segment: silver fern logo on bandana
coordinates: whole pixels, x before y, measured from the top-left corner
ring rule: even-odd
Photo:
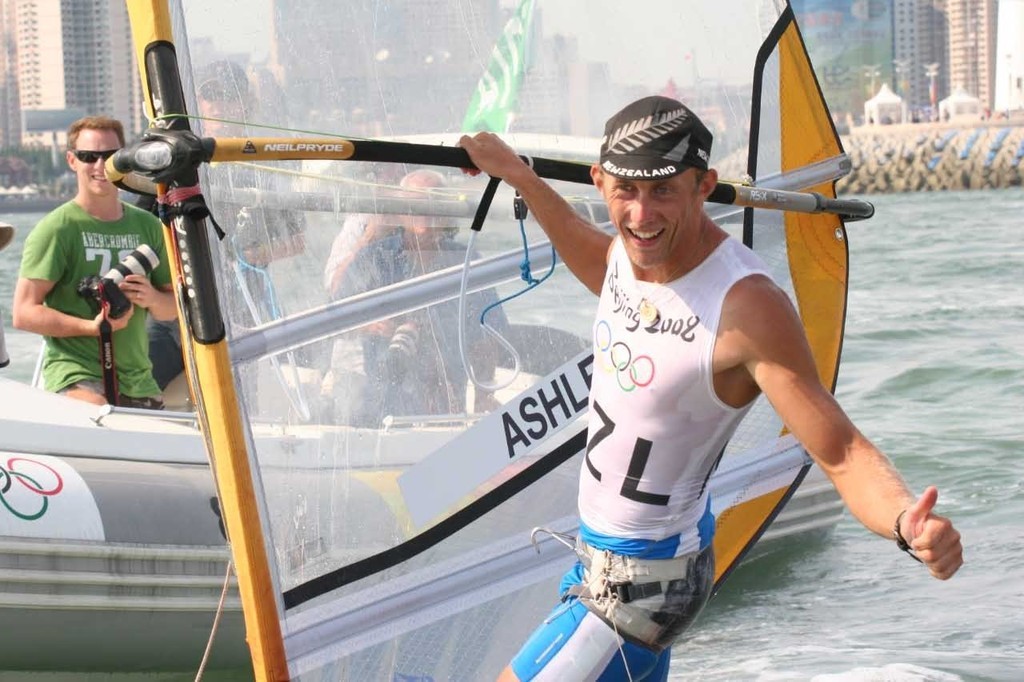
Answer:
[[[628,154],[680,128],[687,120],[689,113],[687,109],[682,108],[655,115],[650,115],[630,122],[620,127],[609,135],[605,135],[604,146],[608,154]],[[675,158],[682,157],[689,145],[690,136],[686,135],[672,150],[682,150]]]
[[[676,100],[659,96],[651,96],[635,101],[613,116],[606,124],[600,152],[600,165],[605,172],[621,178],[650,179],[667,178],[681,173],[689,167],[707,170],[713,138],[710,132],[690,109]]]

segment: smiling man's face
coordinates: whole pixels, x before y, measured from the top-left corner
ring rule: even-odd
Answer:
[[[94,161],[88,163],[77,158],[74,152],[106,152],[119,149],[121,144],[117,134],[112,130],[99,130],[86,128],[79,132],[74,145],[75,149],[67,152],[67,160],[71,168],[76,174],[79,190],[92,195],[101,196],[116,195],[117,189],[107,178],[105,172],[105,159],[98,155]]]

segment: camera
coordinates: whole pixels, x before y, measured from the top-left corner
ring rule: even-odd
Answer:
[[[411,323],[404,323],[397,328],[391,338],[385,354],[385,365],[389,376],[393,378],[400,377],[410,372],[412,368],[416,363],[417,348],[419,344],[419,332],[416,325]]]
[[[103,276],[92,275],[82,278],[77,287],[78,294],[101,305],[105,302],[108,306],[108,316],[113,319],[121,318],[131,308],[131,304],[118,286],[128,274],[147,275],[160,264],[159,258],[153,249],[146,244],[142,244],[126,256]]]

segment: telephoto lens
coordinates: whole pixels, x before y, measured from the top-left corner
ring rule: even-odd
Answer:
[[[78,294],[99,304],[106,303],[108,308],[108,316],[113,319],[119,319],[131,309],[131,303],[119,288],[119,284],[130,274],[147,275],[160,264],[159,258],[153,249],[146,244],[142,244],[126,256],[101,278],[94,275],[83,278],[79,283],[77,288]]]
[[[409,373],[415,362],[419,337],[419,333],[415,324],[405,323],[398,327],[391,338],[385,354],[385,365],[389,376],[393,379],[399,378]]]
[[[159,258],[153,249],[145,244],[141,244],[107,272],[103,279],[109,280],[115,284],[120,284],[128,274],[147,275],[160,264]]]

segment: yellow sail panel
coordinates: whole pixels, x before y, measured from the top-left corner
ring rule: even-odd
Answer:
[[[789,248],[789,258],[794,274],[793,282],[799,309],[821,381],[830,390],[834,389],[842,341],[845,310],[847,263],[844,232],[841,220],[833,216],[827,218],[790,214],[785,218],[787,239],[791,247],[798,244],[800,248]]]
[[[786,213],[785,218],[788,253],[796,298],[822,383],[834,390],[843,333],[848,269],[845,235],[842,220],[836,215]],[[796,24],[791,22],[779,41],[780,75],[780,114],[782,171],[798,169],[839,156],[843,151],[823,99]],[[830,197],[836,196],[833,180],[808,189]]]
[[[713,541],[716,565],[715,582],[720,581],[724,576],[742,557],[743,552],[758,536],[766,519],[770,518],[774,511],[783,501],[788,487],[784,487],[730,508],[718,517],[715,536]]]
[[[783,171],[796,169],[837,156],[842,150],[831,121],[830,114],[822,97],[810,62],[795,22],[791,22],[781,36],[778,47],[779,66],[779,101],[782,126],[781,155]],[[834,197],[835,192],[826,188],[822,192]]]

